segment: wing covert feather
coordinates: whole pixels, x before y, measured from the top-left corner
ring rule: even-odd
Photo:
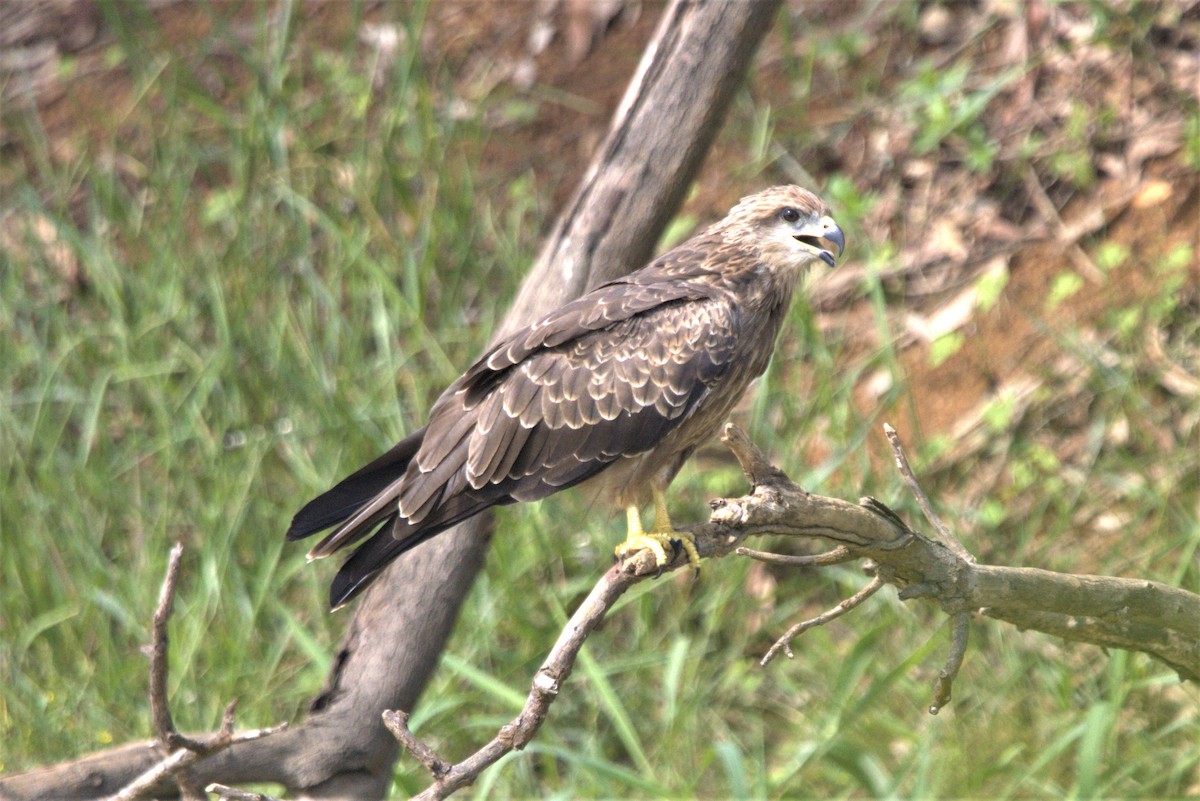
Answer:
[[[561,309],[495,346],[444,393],[432,407],[424,438],[399,487],[397,533],[441,525],[455,507],[475,505],[487,497],[486,505],[541,498],[591,477],[621,457],[648,452],[699,407],[733,360],[739,333],[738,306],[731,297],[707,283],[657,279],[648,274],[637,281],[616,281]]]
[[[479,421],[469,436],[467,472],[473,488],[490,484],[508,486],[526,496],[539,484],[548,490],[579,482],[620,457],[648,451],[695,409],[730,363],[737,340],[736,312],[723,300],[674,301],[602,329],[588,332],[569,343],[540,350],[507,370],[476,408]],[[523,400],[519,411],[504,400],[511,397]]]

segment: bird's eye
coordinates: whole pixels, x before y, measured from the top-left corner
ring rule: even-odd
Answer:
[[[790,207],[786,207],[778,214],[785,222],[792,223],[796,222],[800,217],[800,213],[794,208]]]

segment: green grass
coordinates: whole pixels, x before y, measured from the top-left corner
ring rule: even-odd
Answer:
[[[118,37],[107,57],[129,76],[130,97],[69,155],[51,152],[37,116],[10,107],[3,116],[23,155],[0,166],[6,229],[0,271],[0,771],[15,771],[150,734],[143,646],[168,550],[178,540],[188,545],[172,632],[171,702],[181,728],[213,729],[231,696],[246,727],[296,719],[321,682],[344,618],[323,611],[331,565],[312,566],[281,535],[298,504],[420,422],[429,403],[483,345],[534,252],[545,197],[535,172],[485,180],[477,169],[488,133],[480,115],[455,115],[450,75],[403,50],[378,89],[353,32],[321,39],[297,17],[270,28],[262,17],[251,45],[232,45],[222,24],[188,52],[223,56],[186,58],[163,43],[150,19],[121,4],[108,12]],[[833,605],[867,580],[856,567],[795,574],[728,559],[708,565],[699,583],[673,579],[640,585],[585,648],[575,673],[534,745],[488,772],[464,797],[1159,797],[1195,793],[1200,776],[1196,693],[1146,657],[1071,645],[984,621],[977,625],[953,704],[935,719],[924,712],[948,643],[947,621],[931,608],[883,592],[851,615],[796,642],[796,657],[761,670],[756,660],[793,620]],[[954,502],[971,464],[931,487],[949,518],[972,525],[969,546],[995,560],[1069,569],[1084,558],[1096,571],[1142,576],[1197,589],[1199,457],[1182,449],[1165,460],[1148,435],[1167,414],[1129,336],[1116,366],[1090,360],[1094,432],[1128,421],[1133,448],[1096,440],[1088,472],[1059,485],[1037,428],[997,428],[997,443],[1014,453],[995,498],[1022,511],[981,521]],[[563,621],[608,563],[621,527],[569,494],[501,512],[496,543],[439,670],[412,719],[414,729],[450,758],[465,756],[512,717]],[[808,489],[847,498],[871,493],[912,512],[891,471],[866,458],[880,421],[859,414],[850,400],[858,376],[898,364],[891,348],[863,354],[821,331],[812,312],[798,303],[779,358],[759,386],[746,419],[757,439]],[[741,492],[743,479],[727,460],[709,456],[683,473],[672,492],[682,521],[702,520],[711,495]],[[1131,544],[1100,554],[1071,533],[1101,491],[1128,510]],[[771,112],[743,98],[728,133],[765,159]],[[1165,288],[1162,303],[1142,309],[1131,330],[1188,319]],[[396,769],[396,796],[423,789],[427,775],[405,758]],[[836,194],[861,208],[843,221],[850,229],[870,204],[842,179]],[[390,9],[417,42],[422,6]],[[813,443],[835,445],[826,459],[809,462]],[[855,258],[886,259],[885,242]],[[884,294],[867,287],[881,312]]]

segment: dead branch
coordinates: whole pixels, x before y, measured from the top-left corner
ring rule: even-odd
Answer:
[[[203,747],[201,743],[182,736],[175,727],[167,699],[169,640],[169,620],[173,611],[183,549],[182,543],[175,543],[169,554],[168,565],[152,621],[152,636],[148,651],[150,659],[149,682],[149,703],[159,749],[164,758],[157,768],[140,777],[114,796],[116,801],[138,798],[140,793],[147,790],[163,775],[169,774],[173,776],[185,801],[203,801],[204,795],[182,758],[183,751],[199,753]],[[232,704],[226,715],[227,720],[231,720]],[[147,784],[146,775],[153,776]]]
[[[976,560],[970,553],[950,531],[933,508],[932,504],[913,473],[903,446],[895,429],[890,424],[884,423],[883,430],[893,451],[898,471],[920,507],[927,520],[933,527],[941,541],[954,551],[957,556],[973,564]]]
[[[701,558],[718,558],[735,552],[778,563],[781,555],[752,551],[738,544],[748,536],[769,534],[827,539],[839,544],[833,550],[811,557],[790,557],[788,564],[838,564],[852,557],[872,560],[875,578],[857,593],[829,611],[792,627],[764,656],[764,666],[782,649],[790,655],[789,640],[810,628],[827,623],[862,603],[886,584],[898,587],[902,600],[921,598],[937,602],[951,617],[951,647],[945,664],[937,676],[928,712],[936,715],[951,699],[952,687],[967,650],[971,610],[982,610],[993,617],[1059,635],[1068,630],[1072,639],[1144,652],[1174,668],[1183,679],[1200,679],[1200,596],[1154,582],[1111,577],[1079,576],[1029,569],[978,565],[962,547],[956,549],[911,530],[893,511],[875,499],[865,498],[858,505],[805,492],[772,465],[740,429],[729,423],[722,438],[738,460],[752,486],[751,494],[735,500],[715,499],[710,523],[691,528]],[[418,799],[443,799],[472,782],[488,767],[513,750],[520,750],[532,740],[571,671],[582,644],[624,592],[636,582],[687,566],[688,561],[678,555],[664,568],[657,568],[647,551],[607,571],[572,616],[536,675],[522,711],[480,750],[452,766],[409,730],[405,713],[386,712],[388,725],[404,748],[426,765],[435,780]],[[1092,612],[1086,621],[1076,615],[1084,607]],[[947,529],[946,541],[956,542]]]
[[[405,750],[419,760],[432,775],[435,780],[441,780],[449,771],[451,765],[439,756],[433,749],[413,735],[407,724],[409,719],[408,713],[392,710],[388,710],[383,713],[384,724]]]
[[[202,743],[183,736],[176,730],[167,701],[167,684],[169,641],[168,624],[173,611],[183,547],[182,543],[178,543],[170,550],[167,569],[156,608],[152,620],[152,638],[148,651],[150,658],[150,674],[149,696],[152,718],[159,745],[165,755],[181,747],[200,751],[203,747]]]
[[[952,699],[952,685],[962,665],[969,639],[969,627],[970,617],[968,611],[960,611],[952,615],[951,649],[945,665],[939,674],[934,686],[933,699],[928,711],[935,716]]]
[[[286,723],[275,726],[238,732],[233,731],[235,702],[231,702],[224,712],[221,728],[215,733],[206,736],[204,747],[199,750],[177,749],[141,775],[112,797],[110,801],[130,801],[134,799],[150,797],[158,792],[164,780],[169,776],[177,777],[179,772],[187,769],[204,758],[214,756],[237,744],[251,742],[284,731],[287,727]]]
[[[577,656],[587,638],[625,591],[637,581],[657,573],[652,557],[644,553],[624,564],[615,565],[607,571],[574,613],[534,677],[531,690],[522,711],[500,730],[496,737],[477,752],[461,762],[447,767],[440,777],[435,773],[435,783],[415,798],[427,801],[445,798],[460,788],[471,784],[482,771],[513,750],[521,750],[531,741],[547,716],[549,709],[572,670]],[[413,742],[418,744],[417,753],[430,749],[410,734],[400,742],[411,751]]]
[[[809,555],[791,555],[760,551],[745,547],[739,547],[735,549],[735,554],[748,557],[768,564],[803,567],[830,566],[854,560],[856,557],[846,548],[839,546],[826,552]]]
[[[854,609],[884,586],[885,582],[880,575],[876,575],[871,581],[852,596],[844,600],[831,609],[814,617],[795,624],[773,644],[760,661],[760,665],[767,666],[782,650],[789,660],[795,657],[790,645],[791,640],[811,628],[824,625]]]
[[[118,792],[110,797],[109,801],[134,801],[148,796],[169,777],[174,779],[185,801],[204,801],[205,795],[189,768],[202,758],[219,753],[234,744],[256,740],[286,728],[286,724],[275,727],[235,733],[234,728],[237,700],[233,700],[225,707],[220,730],[199,740],[182,736],[175,728],[167,697],[169,653],[169,623],[174,607],[174,600],[179,578],[183,546],[178,542],[170,551],[166,573],[152,620],[152,643],[144,649],[150,657],[149,682],[149,699],[159,748],[163,758],[131,781]]]
[[[485,770],[509,752],[522,749],[531,741],[546,718],[550,707],[572,671],[578,654],[587,638],[627,589],[645,578],[658,576],[662,569],[655,566],[653,555],[644,551],[624,563],[615,565],[604,574],[571,617],[533,679],[531,690],[520,713],[500,730],[492,740],[468,758],[451,766],[408,730],[406,713],[385,712],[385,718],[402,747],[424,764],[434,777],[434,783],[414,799],[429,801],[446,798],[460,788],[470,785]],[[667,569],[672,570],[688,564],[686,560],[676,559]]]
[[[887,582],[899,588],[901,599],[923,598],[937,602],[950,615],[976,610],[1014,625],[1105,647],[1117,647],[1144,652],[1173,668],[1184,680],[1200,680],[1200,596],[1161,583],[1137,579],[1066,574],[1032,568],[1009,567],[971,563],[953,553],[950,548],[911,529],[883,504],[866,497],[859,505],[807,493],[769,465],[762,454],[736,426],[727,426],[724,440],[737,457],[754,486],[751,494],[736,500],[715,500],[711,522],[694,530],[698,547],[709,536],[768,534],[820,538],[848,548],[859,557],[872,559],[887,571]]]

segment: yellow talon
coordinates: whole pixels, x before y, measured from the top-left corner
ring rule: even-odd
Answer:
[[[665,549],[670,546],[674,550],[680,547],[687,555],[689,564],[693,567],[698,577],[700,569],[700,558],[696,548],[693,535],[689,532],[677,531],[673,529],[663,493],[654,488],[653,495],[655,511],[654,523],[650,531],[643,531],[637,506],[627,507],[627,539],[615,548],[617,558],[624,560],[642,550],[649,550],[654,554],[656,567],[665,567],[670,560]]]

